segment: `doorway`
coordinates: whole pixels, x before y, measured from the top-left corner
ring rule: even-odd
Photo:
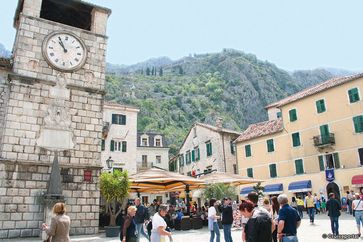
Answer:
[[[335,182],[332,182],[328,183],[328,184],[326,188],[327,193],[328,197],[330,192],[331,193],[333,192],[335,195],[337,200],[338,198],[339,202],[341,198],[340,194],[340,190],[338,186]]]

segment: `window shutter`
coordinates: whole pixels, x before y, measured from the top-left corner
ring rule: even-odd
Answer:
[[[292,136],[293,143],[293,147],[296,147],[301,145],[300,140],[300,138],[299,133],[293,133]]]
[[[329,126],[327,125],[324,125],[320,126],[320,131],[322,143],[325,144],[329,142],[330,141],[329,134]]]
[[[274,150],[274,143],[273,139],[269,139],[268,141],[267,139],[267,148],[268,152],[273,152]]]
[[[297,159],[299,160],[295,160],[296,175],[297,174],[303,174],[304,172],[303,166],[303,162],[302,159]]]
[[[353,89],[348,90],[348,92],[350,103],[352,103],[356,102],[360,100],[359,93],[357,88],[353,88]]]
[[[361,115],[359,116],[353,117],[354,128],[356,133],[360,133],[363,132],[363,115]]]
[[[126,141],[122,141],[122,152],[126,152],[127,150],[127,142]]]
[[[197,161],[200,160],[200,150],[198,146],[197,151]]]
[[[195,150],[192,150],[191,155],[191,160],[194,161],[195,161]]]
[[[316,104],[317,112],[320,113],[324,112],[326,111],[325,104],[324,100],[322,99],[317,101],[316,100]]]
[[[251,155],[251,146],[249,145],[245,145],[245,155],[246,157],[250,157]]]
[[[253,169],[252,168],[248,168],[247,171],[247,176],[251,178],[253,178]]]
[[[101,144],[101,151],[104,151],[105,149],[105,141],[106,140],[102,139]]]
[[[339,169],[337,168],[340,168],[340,161],[338,153],[334,153],[335,167],[335,168]]]
[[[289,111],[290,121],[292,122],[297,120],[297,116],[296,109],[293,109]]]
[[[209,143],[210,149],[210,154],[211,156],[213,152],[212,151],[212,143]]]
[[[112,140],[111,139],[110,150],[110,151],[114,151],[115,148],[114,145],[115,142]]]
[[[271,164],[269,165],[270,171],[270,177],[272,178],[277,177],[276,166],[276,164]]]
[[[324,171],[325,169],[323,156],[321,155],[319,156],[318,157],[319,161],[319,165],[320,171]]]

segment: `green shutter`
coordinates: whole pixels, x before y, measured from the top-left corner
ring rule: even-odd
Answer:
[[[127,150],[127,142],[126,141],[122,141],[122,152],[126,152]]]
[[[114,142],[115,141],[111,140],[110,149],[110,151],[114,151]]]
[[[333,157],[336,170],[337,169],[341,168],[340,167],[340,162],[338,153],[333,153]]]
[[[191,155],[191,160],[194,161],[195,161],[195,150],[192,150]]]
[[[330,140],[329,135],[329,126],[327,125],[324,125],[320,126],[320,131],[322,143],[325,144],[329,143]]]
[[[352,103],[356,102],[360,100],[359,93],[357,88],[353,88],[353,89],[348,90],[349,99],[350,103]]]
[[[299,133],[293,133],[292,135],[293,147],[296,147],[301,145]]]
[[[292,122],[297,120],[297,114],[296,109],[293,109],[289,111],[290,122],[291,121]]]
[[[277,177],[276,164],[271,164],[269,165],[270,173],[270,177],[272,178]]]
[[[295,160],[296,175],[297,174],[303,174],[304,172],[303,164],[303,160],[301,159],[297,159],[299,160]]]
[[[105,149],[105,141],[106,140],[102,139],[101,144],[101,151],[104,151]]]
[[[274,150],[274,143],[273,139],[269,139],[268,141],[267,139],[267,148],[268,152],[273,152]]]
[[[281,118],[282,116],[282,112],[280,111],[281,112],[277,112],[276,116],[277,114],[277,118]]]
[[[316,106],[318,114],[319,113],[325,112],[326,110],[324,99],[323,99],[316,101]]]
[[[197,161],[200,160],[200,150],[198,146],[197,151]]]
[[[230,146],[231,154],[234,154],[235,152],[235,148],[233,142],[234,141],[230,141]]]
[[[360,133],[363,132],[363,115],[359,115],[361,116],[357,116],[353,117],[354,128],[356,133]]]
[[[250,157],[251,155],[251,146],[249,145],[245,145],[245,155],[246,157]]]
[[[252,168],[248,168],[247,171],[247,176],[251,178],[253,178],[253,169]]]
[[[318,156],[319,161],[319,165],[320,171],[324,171],[325,169],[324,163],[324,159],[322,155]]]
[[[212,154],[212,145],[210,142],[206,144],[207,152],[207,156],[211,156]]]

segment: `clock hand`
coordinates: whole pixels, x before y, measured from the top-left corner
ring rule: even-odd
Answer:
[[[60,35],[59,37],[58,35],[59,43],[63,49],[64,51],[65,54],[67,51],[67,49],[65,48],[61,38],[60,39]]]

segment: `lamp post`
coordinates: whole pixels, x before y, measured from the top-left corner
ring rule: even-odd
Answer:
[[[107,164],[108,169],[112,169],[114,161],[111,159],[111,155],[106,161],[106,166]]]

